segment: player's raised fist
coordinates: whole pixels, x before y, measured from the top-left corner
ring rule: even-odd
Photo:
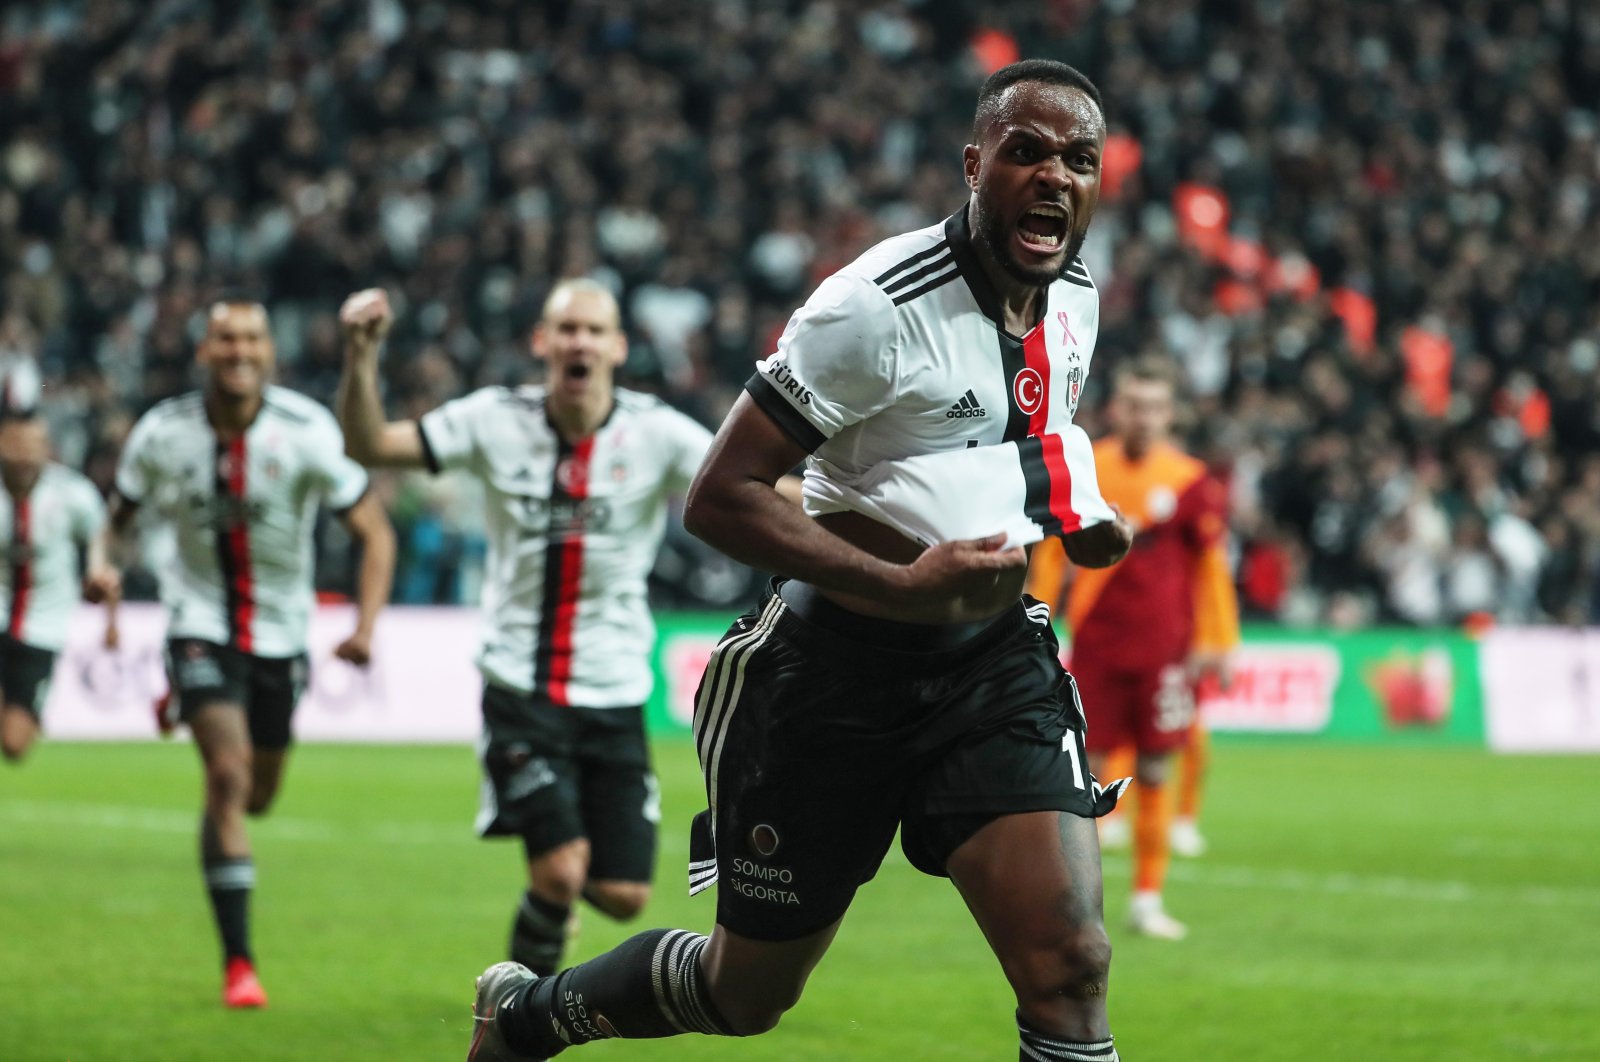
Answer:
[[[351,294],[342,304],[339,315],[346,339],[347,353],[354,356],[369,356],[374,353],[393,321],[393,314],[385,290],[378,288],[371,288]]]

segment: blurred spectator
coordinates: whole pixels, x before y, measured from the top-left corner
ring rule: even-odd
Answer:
[[[0,9],[0,365],[36,365],[64,457],[102,471],[132,413],[189,386],[196,315],[221,287],[254,289],[272,304],[284,382],[327,401],[337,373],[336,302],[354,286],[385,285],[402,310],[387,366],[390,401],[400,409],[527,374],[526,337],[546,287],[561,275],[594,274],[618,291],[633,341],[633,381],[714,422],[790,311],[826,273],[884,234],[941,219],[965,197],[956,169],[976,86],[988,69],[1021,53],[1065,58],[1101,83],[1113,137],[1105,196],[1085,254],[1103,295],[1102,358],[1165,348],[1186,367],[1198,410],[1194,441],[1234,475],[1242,586],[1253,613],[1287,620],[1441,622],[1481,609],[1503,619],[1600,619],[1600,5],[1581,0],[1418,2],[959,0],[728,0],[692,6],[661,0],[435,1],[34,0]],[[472,592],[447,570],[472,556],[474,529],[448,522],[459,508],[423,493],[403,503],[415,519],[406,595],[439,601]],[[722,595],[726,581],[690,546],[671,555],[673,599]]]

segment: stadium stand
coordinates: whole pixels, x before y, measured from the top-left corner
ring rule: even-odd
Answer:
[[[254,289],[271,305],[285,383],[328,401],[338,373],[337,302],[352,289],[380,283],[401,305],[387,370],[392,406],[405,413],[525,371],[525,333],[553,278],[592,273],[619,291],[634,341],[631,375],[712,424],[791,310],[821,277],[882,235],[941,218],[963,200],[949,175],[982,73],[1024,52],[1076,63],[1099,81],[1111,111],[1104,200],[1086,256],[1103,292],[1102,357],[1164,349],[1182,361],[1196,410],[1190,441],[1229,477],[1239,541],[1237,576],[1251,616],[1333,624],[1600,620],[1600,7],[1577,0],[1314,4],[1313,0],[886,2],[433,2],[43,0],[0,12],[0,368],[35,362],[59,451],[104,488],[133,415],[187,386],[198,310],[221,287]],[[452,522],[454,487],[400,481],[406,557],[398,593],[409,601],[470,598],[475,529]],[[681,539],[667,554],[678,599],[736,599],[742,580]]]

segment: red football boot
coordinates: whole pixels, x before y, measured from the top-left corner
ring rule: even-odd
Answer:
[[[267,1005],[267,996],[250,959],[236,956],[227,962],[223,995],[224,1006],[231,1008],[259,1008]]]

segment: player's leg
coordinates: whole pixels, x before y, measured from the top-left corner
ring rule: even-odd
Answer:
[[[250,674],[248,704],[249,734],[253,752],[250,789],[246,809],[250,816],[263,816],[272,806],[281,788],[292,742],[292,716],[306,687],[309,672],[307,658],[302,655],[284,659],[249,658]]]
[[[38,721],[28,708],[18,704],[6,703],[0,709],[0,751],[6,760],[12,763],[20,763],[38,736],[40,729]]]
[[[4,636],[0,641],[0,705],[0,752],[8,762],[19,763],[39,736],[42,713],[47,699],[56,656],[53,652],[28,645]]]
[[[1093,821],[1067,812],[1040,811],[1000,816],[983,826],[952,853],[946,869],[982,930],[1015,993],[1023,1058],[1116,1059],[1106,1009],[1111,947],[1104,928],[1098,842]]]
[[[245,705],[249,694],[248,666],[241,655],[224,646],[188,639],[175,639],[168,646],[169,677],[182,720],[189,726],[202,763],[204,796],[200,835],[201,864],[224,958],[224,1003],[231,1006],[261,1006],[266,998],[254,976],[249,927],[249,900],[255,884],[255,870],[245,824],[253,773],[253,755]]]
[[[1169,782],[1172,756],[1184,742],[1194,717],[1194,698],[1185,668],[1176,664],[1149,674],[1140,693],[1141,713],[1136,730],[1137,747],[1134,842],[1134,891],[1129,911],[1130,923],[1136,933],[1166,939],[1181,939],[1188,933],[1185,926],[1167,914],[1162,896],[1170,858],[1173,793]]]
[[[257,984],[244,996],[234,990],[242,978],[254,979],[248,908],[257,877],[244,821],[251,787],[252,759],[245,708],[239,703],[215,700],[185,714],[204,767],[204,802],[200,838],[200,856],[210,902],[222,949],[225,976],[224,1002],[231,1006],[259,1006],[266,1001]]]
[[[1029,620],[984,651],[944,711],[962,726],[928,763],[907,804],[900,838],[907,857],[920,871],[951,877],[988,941],[1015,995],[1021,1059],[1115,1060],[1105,1005],[1111,950],[1103,923],[1100,854],[1094,818],[1113,811],[1127,781],[1103,787],[1087,768],[1085,709],[1091,693],[1059,667],[1053,634]]]
[[[1115,780],[1135,776],[1136,754],[1132,744],[1125,744],[1109,752],[1090,750],[1089,755],[1090,769],[1096,777],[1103,780]],[[1121,804],[1110,814],[1096,820],[1102,852],[1124,851],[1130,847],[1132,838],[1131,812]]]
[[[579,808],[577,769],[573,756],[583,710],[557,706],[505,687],[486,683],[481,701],[486,733],[479,754],[484,777],[484,803],[476,823],[481,836],[520,838],[526,863],[526,886],[518,897],[508,943],[509,958],[544,976],[555,972],[565,949],[573,907],[588,875],[589,848]]]
[[[873,696],[869,678],[804,657],[786,638],[798,636],[781,600],[770,596],[759,612],[741,617],[712,654],[697,700],[696,737],[712,810],[697,817],[690,852],[693,891],[719,881],[717,926],[710,937],[682,930],[649,930],[605,954],[549,978],[536,979],[511,963],[493,967],[480,980],[472,1062],[551,1057],[568,1046],[608,1037],[655,1038],[690,1032],[719,1035],[750,1035],[770,1030],[798,1000],[809,975],[825,953],[857,887],[873,875],[893,837],[905,779],[871,742],[841,743],[825,722],[827,713],[856,710]]]
[[[640,914],[650,896],[655,863],[660,807],[659,786],[651,768],[642,706],[594,711],[587,716],[578,742],[579,786],[582,818],[591,849],[582,895],[585,900],[611,918],[626,922]]]
[[[1198,827],[1204,787],[1211,761],[1211,741],[1208,730],[1197,714],[1186,744],[1179,755],[1175,815],[1171,837],[1171,846],[1174,854],[1191,858],[1203,856],[1207,845]]]
[[[589,860],[589,841],[581,836],[546,849],[536,833],[523,838],[527,867],[527,886],[519,900],[509,938],[508,953],[511,960],[526,966],[536,974],[547,976],[559,969],[562,956],[570,938],[575,917],[574,905],[582,894]]]

